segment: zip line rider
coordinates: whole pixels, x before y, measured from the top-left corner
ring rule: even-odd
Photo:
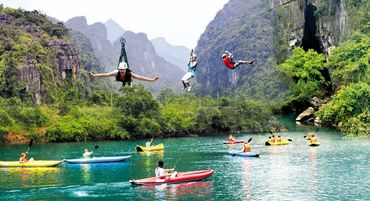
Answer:
[[[226,53],[222,54],[223,61],[226,67],[232,70],[237,68],[239,65],[244,64],[253,64],[254,62],[254,60],[250,61],[238,60],[237,62],[233,61],[233,56],[230,52],[226,51],[224,52]]]
[[[118,81],[119,81],[123,83],[123,86],[127,85],[131,85],[132,79],[132,78],[143,81],[154,82],[159,79],[159,76],[154,76],[153,78],[149,78],[144,76],[139,75],[131,71],[128,67],[127,63],[125,62],[121,62],[117,68],[118,69],[108,73],[96,73],[88,72],[88,75],[91,77],[105,78],[108,77],[115,77],[117,82]]]
[[[188,86],[188,91],[190,91],[191,90],[190,79],[194,77],[195,75],[197,64],[197,60],[196,62],[197,56],[197,55],[193,53],[193,50],[191,50],[190,57],[190,59],[187,65],[188,65],[188,69],[186,74],[182,77],[183,89],[184,91]]]

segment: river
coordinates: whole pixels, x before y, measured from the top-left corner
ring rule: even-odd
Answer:
[[[190,137],[163,139],[155,139],[153,143],[164,143],[166,151],[142,155],[135,153],[134,149],[137,144],[144,145],[146,141],[115,141],[76,143],[52,143],[40,144],[34,143],[30,150],[30,157],[41,160],[50,160],[81,157],[84,148],[93,149],[97,143],[100,147],[95,151],[94,156],[112,156],[129,155],[133,157],[126,162],[120,163],[85,165],[72,165],[64,163],[55,168],[0,168],[0,200],[7,200],[370,200],[370,140],[345,139],[340,133],[330,129],[321,128],[318,133],[318,139],[322,145],[318,147],[309,147],[303,137],[305,133],[296,128],[284,133],[279,133],[285,138],[291,138],[292,142],[288,146],[266,147],[264,143],[269,134],[242,134],[236,135],[237,139],[247,140],[251,137],[252,151],[261,153],[259,158],[243,158],[227,154],[228,148],[241,149],[241,145],[226,146],[222,143],[227,136]],[[176,170],[181,171],[212,169],[216,172],[210,177],[203,181],[169,185],[151,186],[132,186],[128,181],[132,179],[136,179],[154,176],[154,170],[158,160],[164,160],[166,168],[172,168],[177,161]],[[19,154],[27,149],[27,145],[0,145],[0,161],[18,160]]]

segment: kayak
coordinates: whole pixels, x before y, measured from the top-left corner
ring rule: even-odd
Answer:
[[[117,156],[113,157],[97,157],[89,158],[71,159],[65,159],[64,161],[71,164],[80,164],[97,163],[105,163],[118,162],[122,162],[131,157],[132,156]]]
[[[274,146],[285,145],[289,144],[289,141],[287,140],[282,140],[281,142],[271,143],[273,142],[266,141],[265,144],[267,146]]]
[[[319,146],[321,144],[319,142],[315,142],[311,143],[311,142],[307,145],[310,146]]]
[[[145,146],[141,146],[137,145],[136,150],[137,152],[148,151],[159,151],[164,150],[164,146],[162,142],[161,144],[160,144],[153,146],[149,147],[149,148]]]
[[[29,162],[24,162],[22,163],[18,161],[0,161],[0,167],[53,167],[58,165],[63,162],[62,161],[50,160],[39,160],[35,161]]]
[[[246,141],[240,140],[236,140],[234,141],[226,141],[222,144],[234,144],[243,143]]]
[[[136,180],[130,180],[129,182],[134,185],[155,185],[171,183],[178,183],[194,181],[198,181],[206,178],[210,176],[214,173],[214,170],[202,170],[198,171],[193,171],[178,173],[176,177],[165,176],[161,177],[154,177]]]
[[[229,154],[233,156],[249,157],[259,157],[259,153],[252,152],[248,152],[234,151],[229,151]]]

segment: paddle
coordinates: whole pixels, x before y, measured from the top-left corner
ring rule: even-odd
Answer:
[[[29,151],[29,150],[33,143],[33,139],[31,139],[28,145],[28,147],[26,153],[27,155]]]
[[[180,160],[182,159],[178,159],[175,163],[173,169],[174,171],[176,167],[176,166],[179,161]]]
[[[97,150],[99,147],[99,145],[95,145],[94,149]]]
[[[237,152],[231,155],[234,156],[235,156],[239,153],[241,152]],[[252,138],[251,138],[246,142],[248,143],[252,141]],[[244,146],[244,145],[243,144],[243,146]]]

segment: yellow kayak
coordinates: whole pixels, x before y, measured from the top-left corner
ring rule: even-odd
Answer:
[[[321,144],[318,142],[311,142],[307,145],[312,146],[319,146]]]
[[[161,144],[160,144],[153,146],[150,147],[142,146],[137,145],[136,150],[137,152],[150,151],[159,151],[164,150],[164,146],[162,142]]]
[[[268,141],[266,141],[265,144],[267,146],[274,146],[285,145],[289,144],[289,141],[287,140],[283,140],[280,142],[275,143]]]
[[[22,163],[18,161],[0,161],[0,167],[53,167],[58,165],[63,162],[59,160],[58,161],[54,160],[37,160],[39,161],[25,162]]]

